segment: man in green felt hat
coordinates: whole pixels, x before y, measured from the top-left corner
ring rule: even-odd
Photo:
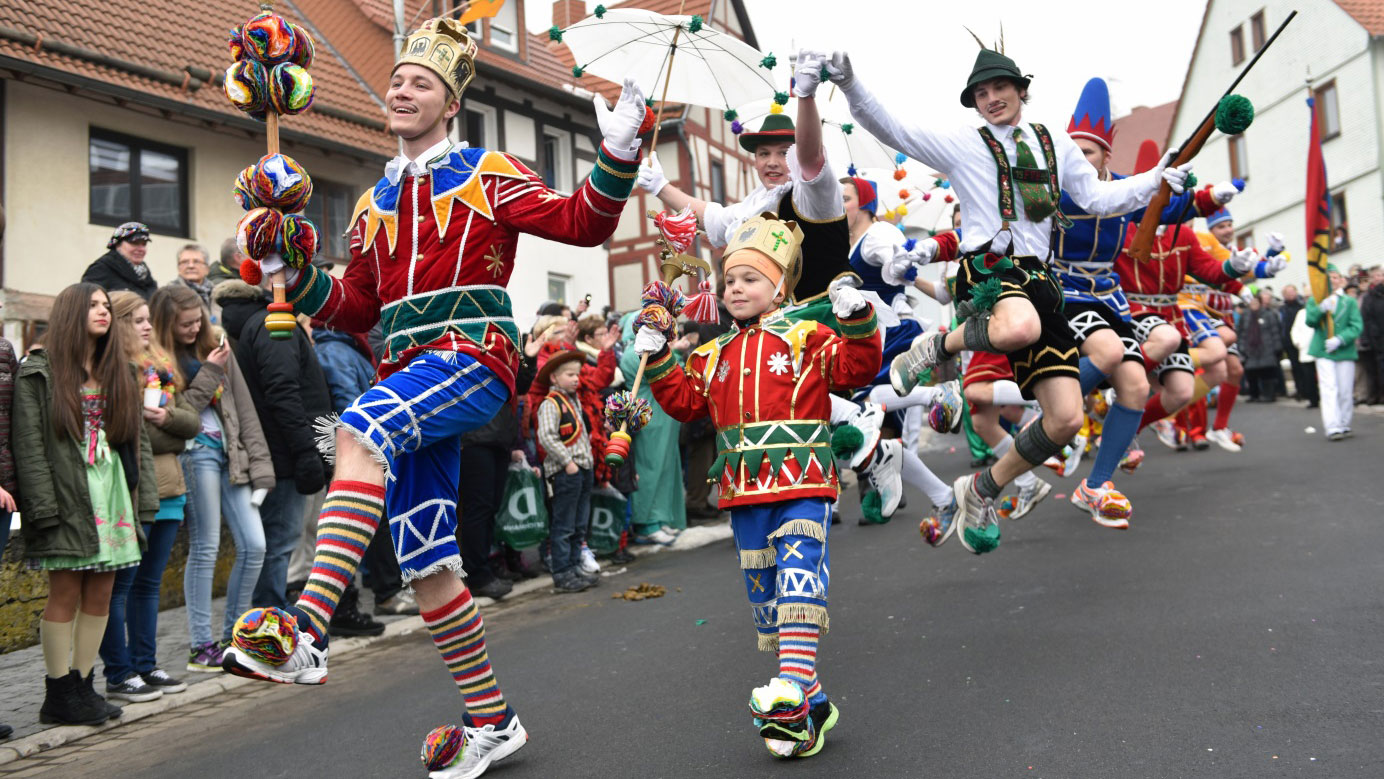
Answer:
[[[741,224],[765,212],[775,213],[780,220],[796,221],[804,233],[802,273],[793,290],[786,290],[788,299],[800,304],[824,296],[833,279],[851,274],[848,262],[850,239],[843,206],[841,187],[827,160],[822,141],[821,122],[815,98],[824,62],[823,56],[804,52],[797,57],[792,92],[797,99],[797,122],[781,112],[768,114],[758,131],[740,133],[739,145],[752,155],[751,162],[761,184],[739,203],[725,204],[700,200],[669,183],[655,154],[649,154],[649,164],[640,168],[636,184],[674,211],[691,206],[713,247],[724,247]]]
[[[912,387],[921,371],[951,359],[963,350],[1006,354],[1023,396],[1037,400],[1045,413],[1016,436],[1014,445],[991,468],[959,478],[954,484],[960,540],[969,551],[983,554],[999,545],[999,528],[993,503],[1005,484],[1055,454],[1079,431],[1083,417],[1078,364],[1078,346],[1062,310],[1063,292],[1047,265],[1052,256],[1052,237],[1064,221],[1057,209],[1064,189],[1085,212],[1101,216],[1140,209],[1150,201],[1163,180],[1180,193],[1190,166],[1171,168],[1172,151],[1150,172],[1116,181],[1103,181],[1066,133],[1055,133],[1021,118],[1031,79],[1007,55],[982,46],[960,96],[961,105],[975,110],[985,124],[937,130],[902,121],[889,113],[855,76],[848,55],[838,51],[824,64],[829,77],[845,94],[855,121],[884,143],[947,175],[961,204],[962,236],[955,296],[961,326],[947,333],[931,331],[919,337],[910,351],[894,359],[890,374],[896,389]]]

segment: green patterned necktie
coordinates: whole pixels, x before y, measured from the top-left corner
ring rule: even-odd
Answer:
[[[1056,206],[1044,180],[1046,176],[1032,176],[1033,180],[1026,180],[1025,172],[1040,172],[1030,147],[1023,141],[1023,131],[1017,126],[1012,133],[1016,146],[1017,163],[1015,177],[1017,188],[1023,200],[1025,214],[1030,222],[1039,223],[1054,213]]]

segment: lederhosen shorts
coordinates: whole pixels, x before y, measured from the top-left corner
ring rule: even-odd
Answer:
[[[1178,330],[1180,338],[1177,349],[1160,363],[1154,371],[1155,375],[1160,378],[1166,373],[1172,371],[1181,371],[1195,374],[1195,366],[1191,360],[1188,339]],[[1162,316],[1156,313],[1146,311],[1133,314],[1135,334],[1141,344],[1147,341],[1154,329],[1160,326],[1174,326]]]
[[[1064,296],[1059,282],[1046,263],[1033,256],[1010,257],[1012,265],[1003,268],[993,267],[997,258],[992,254],[979,254],[963,258],[957,272],[955,299],[960,303],[970,301],[976,289],[992,280],[999,282],[998,301],[1010,298],[1024,298],[1032,304],[1040,318],[1041,334],[1035,343],[1006,355],[1016,382],[1025,398],[1034,400],[1033,385],[1038,381],[1058,377],[1068,377],[1079,380],[1079,346],[1064,310]]]
[[[1140,342],[1132,324],[1124,319],[1107,304],[1068,299],[1065,304],[1065,309],[1071,329],[1078,344],[1083,343],[1092,333],[1105,329],[1113,330],[1123,345],[1122,361],[1143,362],[1143,357],[1139,346]]]

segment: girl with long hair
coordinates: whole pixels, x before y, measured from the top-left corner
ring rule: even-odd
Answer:
[[[39,717],[43,723],[96,724],[121,713],[94,692],[91,673],[105,629],[116,572],[139,565],[141,555],[140,515],[152,516],[157,507],[152,456],[140,417],[140,383],[130,359],[129,328],[115,328],[108,294],[95,284],[81,283],[66,287],[55,299],[42,349],[34,350],[20,367],[16,388],[12,438],[16,456],[23,534],[29,567],[49,573],[49,596],[39,624],[46,672],[46,695]]]
[[[185,690],[187,685],[156,666],[156,635],[162,577],[183,515],[187,489],[177,456],[199,429],[199,420],[183,393],[176,391],[171,358],[152,340],[153,327],[147,302],[134,292],[122,291],[110,293],[115,328],[128,329],[126,340],[133,352],[128,356],[144,376],[143,423],[151,444],[156,476],[159,504],[154,521],[141,525],[147,541],[145,553],[138,567],[117,572],[111,600],[110,617],[100,649],[107,697],[132,702],[142,702]]]
[[[191,642],[187,671],[220,673],[222,653],[230,638],[235,619],[251,605],[251,597],[264,560],[266,541],[257,505],[252,499],[255,489],[271,489],[276,481],[268,447],[249,393],[228,345],[221,343],[199,296],[188,287],[160,287],[150,300],[154,330],[153,342],[171,357],[175,392],[180,392],[199,418],[198,430],[180,459],[191,499],[185,508],[189,547],[184,583]],[[229,579],[221,630],[213,634],[211,609],[213,576],[219,549],[221,521],[223,517],[232,536],[237,555]]]

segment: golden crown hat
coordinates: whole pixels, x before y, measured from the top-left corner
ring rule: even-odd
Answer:
[[[752,249],[768,257],[783,273],[783,289],[791,295],[801,274],[802,258],[801,247],[804,235],[796,222],[779,220],[772,212],[766,212],[750,219],[736,229],[726,246],[723,256],[728,257],[740,249]]]
[[[449,18],[435,18],[426,22],[408,37],[401,54],[395,65],[395,69],[404,64],[415,64],[433,71],[441,78],[454,97],[459,98],[475,74],[475,64],[478,48],[464,26]]]

